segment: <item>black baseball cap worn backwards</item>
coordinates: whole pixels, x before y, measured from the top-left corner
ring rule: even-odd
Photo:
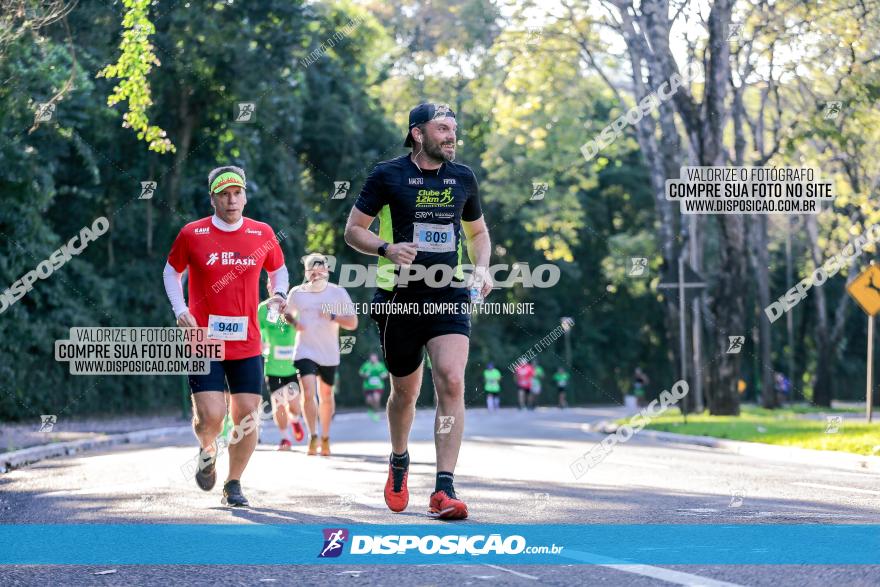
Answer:
[[[409,123],[408,132],[404,144],[405,148],[412,146],[413,142],[411,131],[415,126],[428,122],[434,119],[448,117],[455,118],[455,112],[446,104],[422,103],[411,110],[409,114]]]

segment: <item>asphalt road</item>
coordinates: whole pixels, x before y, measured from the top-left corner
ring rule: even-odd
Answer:
[[[471,519],[461,523],[546,524],[809,524],[880,523],[880,485],[878,475],[855,470],[793,464],[689,445],[665,443],[637,436],[614,449],[608,458],[582,478],[575,480],[569,465],[603,436],[587,431],[587,423],[623,415],[619,408],[558,410],[548,407],[531,413],[507,409],[492,415],[481,409],[468,410],[465,441],[456,473],[456,490],[469,505]],[[46,461],[0,476],[0,523],[11,524],[169,524],[192,523],[289,524],[439,524],[424,515],[434,479],[433,413],[418,412],[411,443],[410,506],[404,514],[389,513],[382,499],[388,450],[386,422],[373,422],[364,414],[340,414],[333,423],[333,457],[308,457],[302,444],[287,454],[273,450],[278,437],[272,423],[264,428],[262,442],[251,461],[242,483],[253,508],[231,510],[220,505],[220,484],[210,493],[201,492],[180,469],[196,452],[193,436],[183,434],[149,443]],[[880,585],[880,568],[872,566],[727,566],[573,565],[267,566],[235,565],[235,544],[217,544],[229,552],[230,566],[0,566],[2,585],[252,585],[259,584],[382,585],[634,585]],[[220,457],[219,472],[225,474],[226,457]]]

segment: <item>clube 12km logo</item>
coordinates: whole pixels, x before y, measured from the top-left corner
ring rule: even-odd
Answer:
[[[464,536],[466,535],[448,535],[444,536],[430,535],[421,536],[415,535],[351,535],[347,529],[341,528],[323,529],[324,543],[318,558],[334,558],[342,555],[346,543],[350,543],[349,555],[388,555],[405,554],[412,550],[424,555],[454,555],[469,554],[475,556],[489,554],[513,555],[522,554],[559,554],[564,547],[553,544],[549,546],[527,546],[525,538],[517,534],[503,537],[499,534]]]

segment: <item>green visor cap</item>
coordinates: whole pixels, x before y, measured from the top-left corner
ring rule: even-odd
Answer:
[[[211,193],[215,194],[230,186],[238,186],[244,189],[245,187],[245,181],[240,175],[234,172],[224,172],[215,178],[211,185]]]

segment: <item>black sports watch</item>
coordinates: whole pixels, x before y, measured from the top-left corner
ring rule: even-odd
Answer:
[[[389,247],[389,243],[384,243],[378,247],[378,255],[381,257],[385,257],[386,254]]]

